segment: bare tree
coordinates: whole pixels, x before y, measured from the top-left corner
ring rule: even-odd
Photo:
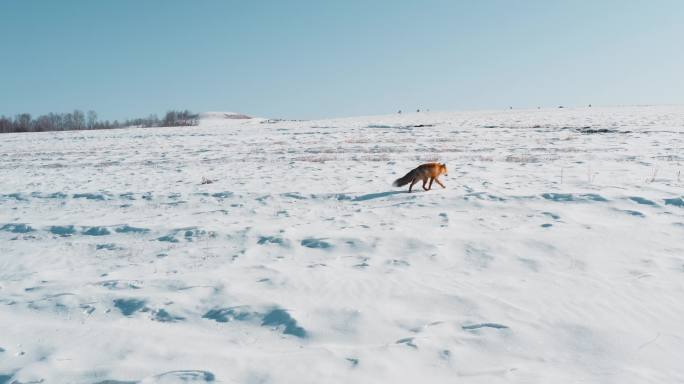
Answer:
[[[44,131],[56,131],[90,129],[104,129],[130,127],[190,126],[199,124],[199,116],[187,110],[167,112],[163,120],[160,120],[154,113],[145,118],[128,119],[122,122],[116,120],[112,122],[108,121],[97,121],[97,112],[90,110],[85,114],[79,110],[74,110],[73,112],[64,114],[50,113],[46,115],[42,115],[34,119],[27,113],[15,115],[14,119],[0,115],[0,133]]]
[[[94,129],[96,125],[97,121],[97,114],[94,110],[89,110],[87,113],[87,129]]]
[[[16,132],[29,132],[31,127],[31,115],[26,113],[16,115],[15,120]]]
[[[86,124],[85,120],[85,116],[83,112],[79,110],[74,110],[73,115],[74,125],[73,129],[77,130],[81,130],[85,128]]]
[[[11,119],[7,117],[3,116],[0,116],[0,133],[8,133],[13,132],[13,124]]]

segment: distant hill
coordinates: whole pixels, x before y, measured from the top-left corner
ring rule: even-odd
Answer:
[[[252,117],[244,114],[233,112],[205,112],[200,114],[200,119],[251,119]]]

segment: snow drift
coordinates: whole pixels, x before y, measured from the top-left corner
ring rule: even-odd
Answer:
[[[155,383],[198,382],[284,383],[573,382],[668,383],[684,381],[682,322],[684,315],[684,179],[684,110],[681,106],[410,114],[304,122],[204,119],[199,127],[6,134],[0,143],[0,382],[93,383]],[[443,180],[448,188],[410,194],[389,184],[425,160],[447,162],[450,172]]]

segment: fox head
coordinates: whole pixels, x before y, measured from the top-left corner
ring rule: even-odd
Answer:
[[[440,173],[446,176],[448,176],[448,171],[447,167],[445,163],[441,163],[443,164],[440,164]]]

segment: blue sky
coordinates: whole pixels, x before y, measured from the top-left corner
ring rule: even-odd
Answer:
[[[194,111],[227,110],[268,117],[311,118],[393,113],[400,109],[450,110],[573,105],[665,104],[684,103],[684,1],[577,0],[569,1],[484,0],[480,1],[397,1],[298,1],[126,0],[108,1],[0,0],[0,114],[61,112],[94,109],[106,120],[143,116],[183,107]]]

